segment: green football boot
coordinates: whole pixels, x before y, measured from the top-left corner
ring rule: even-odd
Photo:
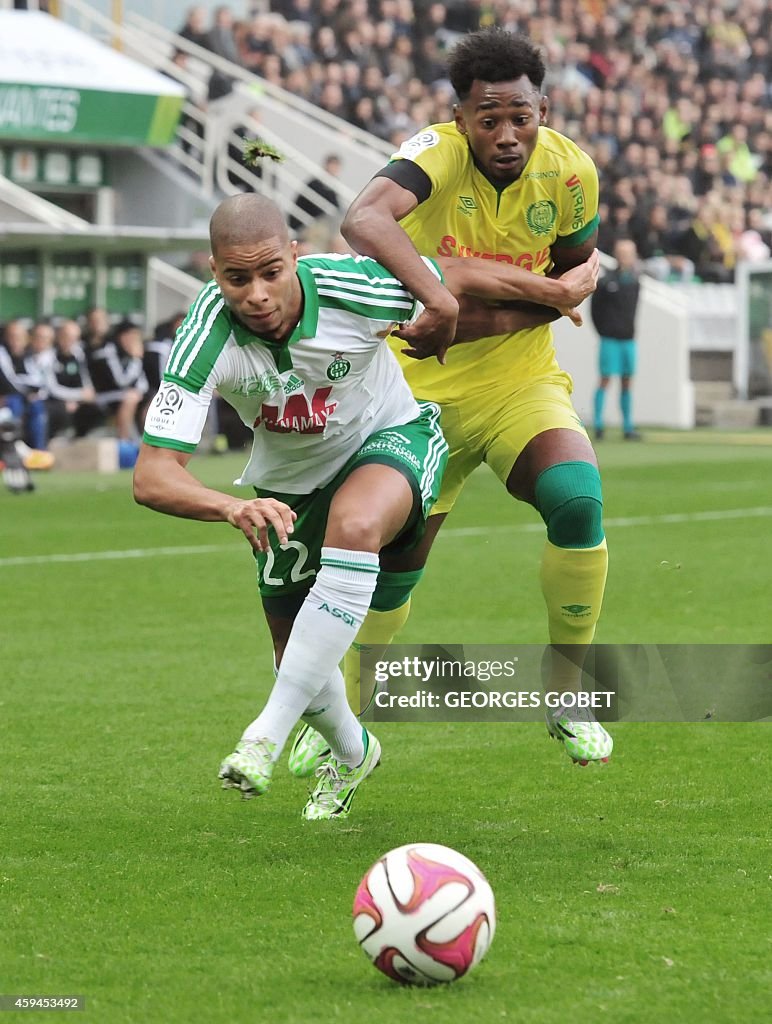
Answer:
[[[378,740],[367,730],[363,730],[366,747],[365,756],[361,764],[353,768],[338,761],[331,755],[315,772],[318,781],[302,812],[302,817],[307,820],[324,820],[336,818],[346,818],[349,814],[354,797],[359,786],[380,763],[381,746]]]
[[[320,733],[308,724],[303,724],[296,734],[288,759],[288,768],[291,774],[299,778],[310,777],[314,772],[330,755],[330,746]]]
[[[548,711],[546,718],[548,733],[563,744],[564,748],[573,761],[583,766],[593,763],[607,763],[614,747],[612,738],[602,725],[596,720],[590,709],[563,706]]]
[[[234,752],[222,762],[219,771],[219,777],[222,781],[222,787],[239,789],[245,799],[266,793],[270,786],[273,770],[276,745],[266,740],[247,741],[243,740],[238,743]]]

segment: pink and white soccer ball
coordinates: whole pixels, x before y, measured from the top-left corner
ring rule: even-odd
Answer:
[[[471,860],[454,850],[438,844],[418,843],[399,847],[384,855],[367,871],[358,888],[353,907],[354,931],[361,947],[377,968],[392,979],[403,984],[427,986],[451,982],[471,971],[487,952],[495,932],[495,901],[490,885],[480,870]]]

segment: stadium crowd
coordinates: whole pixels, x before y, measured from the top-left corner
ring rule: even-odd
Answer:
[[[467,31],[493,24],[528,35],[544,48],[548,67],[549,125],[577,141],[596,160],[601,180],[601,248],[608,253],[618,238],[633,237],[648,273],[665,280],[731,281],[736,261],[765,259],[772,248],[772,10],[766,0],[711,0],[699,5],[680,0],[642,5],[609,0],[452,0],[448,3],[413,0],[272,0],[248,19],[237,21],[228,5],[217,8],[211,24],[204,8],[191,7],[180,34],[393,144],[395,148],[423,126],[452,119],[453,92],[445,72],[445,52]]]
[[[398,146],[423,126],[452,119],[453,91],[446,76],[445,55],[463,33],[492,24],[526,34],[544,48],[548,69],[549,124],[578,142],[597,162],[601,184],[600,249],[610,253],[618,239],[633,238],[647,273],[664,280],[731,281],[737,261],[769,258],[772,238],[772,9],[766,0],[709,0],[701,6],[680,0],[644,5],[608,0],[451,0],[446,4],[422,0],[265,0],[260,11],[240,22],[226,4],[216,9],[211,19],[204,8],[191,7],[179,34]],[[26,443],[41,450],[55,434],[79,436],[106,428],[124,440],[136,439],[146,404],[156,389],[176,323],[160,325],[148,341],[133,323],[110,324],[103,310],[91,310],[76,321],[25,323],[17,319],[0,326],[0,399],[24,424]],[[230,83],[221,76],[209,83],[213,99],[226,93]],[[318,247],[318,236],[307,230],[301,252]]]
[[[168,323],[159,325],[152,340],[144,341],[141,329],[128,319],[112,325],[105,310],[92,307],[80,319],[40,320],[28,327],[24,319],[11,319],[0,332],[0,406],[8,407],[18,422],[24,443],[33,450],[46,451],[53,436],[78,438],[104,430],[122,441],[137,444],[146,407],[159,385],[174,333],[184,315],[180,313]]]

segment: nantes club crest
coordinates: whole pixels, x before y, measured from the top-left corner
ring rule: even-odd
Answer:
[[[342,353],[335,353],[331,362],[328,366],[326,372],[328,379],[332,381],[338,381],[344,378],[349,372],[351,368],[351,363],[346,359]]]
[[[534,236],[545,236],[551,233],[557,217],[557,206],[550,200],[541,200],[530,205],[526,212],[526,219],[529,230]]]

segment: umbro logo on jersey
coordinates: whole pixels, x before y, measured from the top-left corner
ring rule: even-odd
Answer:
[[[478,209],[476,202],[472,197],[459,195],[458,200],[457,212],[463,213],[467,216],[471,216],[473,211]]]

